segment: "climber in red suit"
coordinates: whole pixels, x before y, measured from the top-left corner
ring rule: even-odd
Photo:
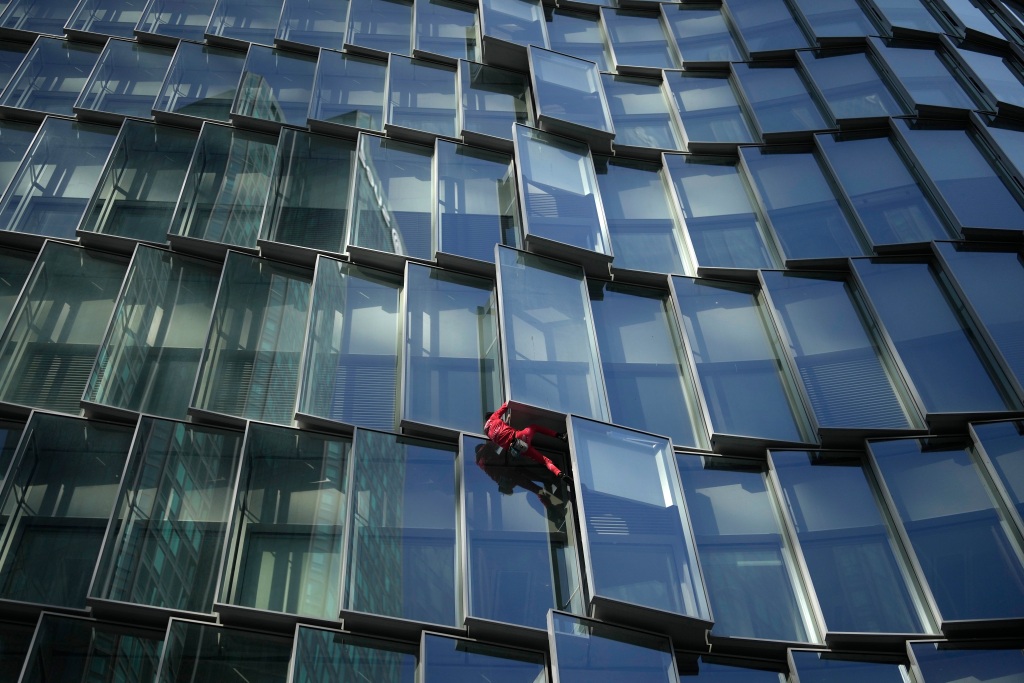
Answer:
[[[571,479],[566,475],[548,458],[532,447],[532,439],[538,433],[566,441],[566,433],[559,433],[540,425],[532,424],[520,430],[515,430],[502,419],[509,403],[505,402],[488,418],[484,425],[487,437],[498,446],[509,451],[511,455],[523,455],[543,465],[553,474],[567,483],[571,483]]]

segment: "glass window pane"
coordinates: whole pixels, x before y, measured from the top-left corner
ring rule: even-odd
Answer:
[[[757,462],[679,454],[677,458],[688,511],[693,527],[696,546],[707,585],[714,621],[711,636],[764,639],[793,642],[814,642],[819,640],[791,549],[784,537],[780,514],[773,496],[769,494],[764,467]]]
[[[226,527],[232,491],[236,482],[243,434],[143,416],[139,423],[138,433],[118,500],[119,520],[111,529],[92,589],[92,597],[168,609],[207,613],[212,610],[218,572],[226,543]]]
[[[981,683],[998,683],[1002,681],[1008,681],[1024,676],[1024,655],[1019,648],[1003,649],[984,649],[978,648],[958,649],[955,644],[943,643],[908,643],[908,649],[913,653],[913,658],[923,675],[927,676],[928,683],[957,683],[968,680],[977,681]]]
[[[145,0],[85,0],[78,5],[65,26],[65,32],[71,36],[78,34],[84,39],[108,36],[116,36],[129,39],[135,38],[133,31],[146,4]]]
[[[124,123],[78,230],[162,244],[166,242],[176,203],[197,143],[198,134],[193,131],[129,119]]]
[[[683,215],[687,236],[697,265],[703,267],[756,269],[773,267],[777,261],[772,243],[765,231],[765,226],[744,175],[740,171],[738,162],[726,158],[665,154],[664,160]]]
[[[272,46],[281,13],[283,0],[218,0],[205,33],[209,36],[243,44],[247,42]]]
[[[6,680],[18,680],[35,631],[36,624],[18,624],[8,622],[0,625],[0,676],[4,676]],[[30,683],[43,683],[35,680]]]
[[[614,129],[597,68],[595,63],[531,46],[529,50],[533,91],[537,105],[537,117],[540,124],[553,130],[586,135],[614,135]]]
[[[49,0],[42,2],[35,0],[12,0],[0,17],[0,27],[9,31],[16,31],[22,34],[47,34],[57,36],[63,35],[63,28],[72,14],[77,4],[77,0]]]
[[[723,15],[720,7],[710,6],[705,7],[666,3],[662,5],[662,11],[667,20],[685,64],[712,62],[724,63],[742,61],[743,57],[727,21]]]
[[[759,295],[744,285],[672,276],[674,292],[679,307],[715,435],[733,435],[780,442],[808,442],[810,436],[803,407],[797,399],[792,382],[781,356],[781,348],[770,326]]]
[[[98,558],[105,530],[115,506],[117,492],[132,436],[133,429],[36,412],[28,422],[10,474],[5,482],[2,495],[2,517],[4,524],[0,538],[4,552],[0,567],[0,599],[85,610],[89,582]],[[55,548],[59,548],[59,562],[55,557]]]
[[[31,123],[23,123],[14,121],[0,120],[0,187],[6,190],[10,182],[14,178],[24,156],[38,131],[38,125]]]
[[[918,588],[886,514],[883,509],[860,456],[797,451],[771,451],[771,464],[781,486],[804,560],[829,632],[920,634],[934,630]]]
[[[32,252],[24,252],[13,249],[5,248],[0,251],[0,321],[6,322],[14,308],[25,283],[36,259],[36,254]],[[0,465],[0,470],[5,469]]]
[[[702,143],[716,143],[731,144],[756,142],[749,118],[738,97],[734,83],[729,75],[710,72],[684,72],[666,72],[666,79],[674,95],[675,104],[679,112],[688,149],[692,151],[695,145]]]
[[[581,13],[560,8],[548,13],[547,31],[551,50],[595,62],[600,71],[608,71],[612,69],[611,57],[602,26],[600,14]]]
[[[726,0],[724,4],[731,18],[736,26],[749,54],[784,52],[811,46],[784,0]]]
[[[498,681],[505,683],[531,683],[546,679],[546,658],[542,652],[509,648],[435,634],[424,633],[421,647],[423,655],[421,664],[422,680],[439,681],[467,681],[471,680]]]
[[[126,285],[116,305],[111,323],[97,357],[97,362],[86,388],[83,400],[117,409],[185,420],[212,310],[220,273],[220,265],[161,250],[139,246],[126,277]]]
[[[312,90],[313,98],[309,113],[309,119],[319,121],[338,126],[345,126],[382,131],[387,63],[355,55],[322,50],[320,56]]]
[[[683,148],[678,124],[670,112],[670,104],[660,80],[602,74],[602,80],[616,132],[615,145],[617,150],[623,147],[634,147],[649,155],[651,149],[677,150]]]
[[[200,410],[288,425],[293,421],[298,384],[300,363],[310,301],[311,273],[307,270],[263,260],[235,252],[229,252],[224,266],[193,405]]]
[[[892,30],[906,29],[912,36],[914,32],[935,33],[943,33],[943,28],[920,0],[872,0],[872,4]]]
[[[999,41],[1006,40],[1005,36],[997,27],[992,17],[988,12],[988,6],[977,0],[943,0],[944,6],[951,10],[957,20],[963,27],[968,37],[973,38],[980,33],[981,39],[994,38]]]
[[[876,35],[878,32],[861,5],[857,0],[793,0],[796,8],[806,21],[811,31],[820,44],[823,39],[837,39]]]
[[[357,430],[353,446],[355,465],[351,494],[359,501],[352,519],[351,542],[348,557],[345,609],[455,627],[457,595],[455,576],[456,540],[455,449],[433,443],[367,430]]]
[[[623,66],[646,67],[653,69],[679,68],[680,62],[673,45],[669,43],[659,13],[617,9],[603,8],[601,12],[602,22],[611,43],[616,65],[620,71]]]
[[[352,141],[283,128],[278,143],[274,174],[270,182],[270,192],[261,232],[262,239],[311,249],[335,252],[343,252],[355,145]]]
[[[558,613],[552,613],[549,629],[549,640],[558,683],[588,683],[602,678],[628,680],[632,683],[674,683],[678,681],[670,639],[664,636],[632,630]]]
[[[73,43],[55,38],[39,37],[25,56],[0,96],[0,105],[9,108],[70,116],[74,115],[73,106],[86,83],[89,74],[95,65],[101,51],[101,47],[84,43]]]
[[[955,235],[930,197],[920,185],[915,173],[889,137],[871,137],[822,135],[815,138],[821,152],[847,197],[874,246],[922,243],[950,238]]]
[[[501,401],[501,384],[496,297],[493,280],[450,272],[410,263],[406,273],[406,301],[403,420],[461,431],[475,432]]]
[[[316,681],[371,681],[375,683],[414,683],[419,650],[418,646],[395,641],[381,640],[300,625],[296,628],[293,681],[311,682]]]
[[[762,134],[819,130],[831,127],[827,122],[810,90],[797,69],[789,67],[768,67],[751,64],[734,64],[732,68],[737,77],[751,107]]]
[[[275,683],[286,681],[292,647],[292,638],[172,619],[167,630],[165,649],[155,681],[162,683],[223,683],[234,678],[255,683]]]
[[[234,605],[330,620],[336,619],[340,608],[343,532],[348,506],[350,440],[250,422],[242,462],[241,482],[234,505],[233,526],[227,533],[231,549],[222,600]]]
[[[994,370],[986,360],[983,346],[965,322],[933,269],[924,262],[889,262],[858,259],[853,262],[855,271],[889,336],[926,412],[931,413],[962,413],[1013,410],[1018,402],[1005,393]]]
[[[350,0],[284,0],[275,40],[276,44],[299,47],[312,46],[327,49],[341,50],[344,45],[346,19]]]
[[[885,44],[878,39],[873,39],[871,43],[877,52],[907,93],[917,107],[935,107],[949,109],[965,109],[972,110],[979,107],[951,71],[947,57],[938,49],[893,47]]]
[[[169,114],[172,120],[182,117],[186,121],[194,122],[199,118],[216,120],[225,122],[229,120],[231,105],[234,100],[244,64],[244,55],[238,52],[182,41],[178,46],[167,70],[167,74],[153,108],[157,117]]]
[[[1008,105],[1018,108],[1024,108],[1024,85],[1015,62],[1007,59],[998,54],[985,53],[973,50],[958,49],[957,54],[967,65],[972,75],[995,101],[989,104]]]
[[[304,415],[365,427],[393,430],[396,426],[396,385],[399,357],[399,305],[403,281],[400,276],[320,257],[312,289],[311,318],[298,412]]]
[[[447,57],[456,60],[460,59],[478,62],[482,60],[479,38],[477,33],[476,8],[472,5],[450,0],[420,0],[415,3],[416,42],[415,49],[419,52],[424,52]]]
[[[7,43],[0,45],[0,92],[7,86],[12,77],[18,69],[31,46],[15,43]]]
[[[394,55],[390,59],[388,87],[388,106],[385,124],[387,132],[394,134],[396,129],[410,129],[440,136],[456,137],[457,96],[456,91],[457,69],[446,65]]]
[[[142,118],[151,118],[155,99],[166,74],[173,53],[172,49],[153,46],[148,46],[122,40],[109,40],[99,57],[89,79],[75,105],[75,110],[82,116],[87,115],[86,110]]]
[[[837,120],[876,117],[901,116],[910,112],[894,95],[876,67],[872,58],[864,52],[834,53],[806,51],[800,53],[800,59],[814,83],[822,94],[833,118]]]
[[[34,266],[22,295],[18,301],[0,343],[0,400],[20,405],[78,414],[83,391],[101,343],[127,268],[126,259],[57,242],[46,242]]]
[[[465,139],[470,140],[467,134],[491,137],[512,142],[512,124],[519,123],[532,126],[534,122],[531,104],[532,99],[528,77],[520,73],[480,64],[461,62],[460,70],[462,106],[461,131]]]
[[[167,38],[196,41],[204,41],[205,34],[216,0],[150,0],[136,27],[140,33]]]
[[[344,43],[366,49],[376,54],[385,55],[389,53],[404,55],[410,54],[412,47],[412,32],[413,4],[411,0],[351,0],[348,17],[348,32]]]
[[[908,668],[902,664],[875,662],[856,659],[842,659],[842,655],[821,652],[790,650],[791,659],[793,663],[792,672],[797,674],[801,683],[858,683],[869,680],[879,683],[905,683],[909,678]]]
[[[602,371],[600,367],[585,280],[582,268],[507,248],[498,248],[499,307],[507,375],[508,396],[512,400],[565,414],[569,413],[605,420],[609,418]]]
[[[250,46],[236,97],[231,111],[232,119],[236,116],[304,127],[306,124],[317,60],[312,57],[259,46]]]
[[[1009,498],[1009,503],[1016,508],[1019,515],[1024,515],[1024,423],[1007,421],[1001,422],[975,424],[971,426],[977,446],[997,476]]]
[[[540,0],[480,0],[481,31],[483,35],[485,52],[499,52],[502,42],[520,46],[534,45],[542,47],[548,47],[545,28],[544,10]],[[495,46],[498,50],[488,49],[488,43]],[[494,62],[485,56],[489,64]]]

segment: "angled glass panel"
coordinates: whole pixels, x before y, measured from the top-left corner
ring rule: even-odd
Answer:
[[[610,135],[614,133],[614,129],[598,71],[595,63],[531,46],[529,50],[533,91],[537,107],[537,119],[543,125],[550,124],[563,129],[567,127],[582,132],[593,131]]]
[[[667,439],[571,416],[570,421],[573,463],[584,530],[584,559],[588,568],[588,584],[593,604],[607,600],[636,605],[701,620],[710,620],[707,600],[684,502],[671,442]]]
[[[527,237],[536,237],[607,255],[611,253],[594,166],[587,144],[518,125],[515,129],[516,160],[523,206],[524,230]]]
[[[47,613],[41,616],[32,648],[27,657],[27,665],[20,681],[24,683],[44,683],[55,680],[75,681],[100,680],[127,680],[137,676],[137,680],[152,680],[156,670],[163,643],[163,632],[103,623],[90,620]]]
[[[348,506],[350,440],[250,422],[243,455],[240,484],[235,501],[232,528],[228,529],[229,556],[222,600],[235,605],[330,620],[336,619],[340,605],[343,533]]]
[[[341,50],[344,45],[345,28],[349,2],[344,0],[284,0],[275,40],[279,43],[304,46],[313,46],[326,49]]]
[[[409,0],[351,0],[348,17],[348,28],[345,43],[369,49],[377,53],[391,53],[409,55],[412,49],[412,29],[413,3]]]
[[[1019,648],[1001,649],[984,649],[980,647],[958,648],[956,644],[946,643],[908,643],[908,647],[919,670],[929,683],[957,683],[961,681],[978,681],[982,683],[998,683],[1002,681],[1011,681],[1024,675],[1024,655]]]
[[[279,138],[274,173],[270,183],[270,194],[261,232],[262,239],[325,251],[342,252],[344,245],[351,177],[355,145],[353,141],[290,129],[283,129]]]
[[[452,272],[410,263],[406,275],[406,308],[402,420],[438,426],[458,431],[479,431],[481,424],[502,401],[496,296],[492,280]]]
[[[539,680],[546,680],[546,658],[543,652],[510,648],[436,634],[424,633],[421,646],[422,658],[420,665],[422,681],[452,681],[463,680],[500,681],[504,683],[534,683]]]
[[[460,66],[462,109],[461,126],[463,135],[470,133],[511,141],[514,122],[533,126],[532,100],[528,77],[520,73],[481,64],[462,62]]]
[[[599,14],[576,12],[559,8],[548,13],[547,30],[551,50],[595,62],[601,71],[607,71],[612,69],[611,57]]]
[[[611,44],[616,64],[620,69],[623,65],[631,66],[648,67],[654,69],[679,68],[680,64],[674,45],[670,44],[661,20],[661,13],[605,8],[601,12],[602,22]]]
[[[417,51],[441,55],[456,60],[482,61],[480,42],[477,29],[476,9],[474,5],[452,0],[420,0],[415,3],[415,20],[416,26],[415,47]]]
[[[147,0],[84,0],[77,7],[66,24],[65,28],[69,35],[77,33],[93,37],[114,36],[130,39],[134,38],[134,28],[141,17]]]
[[[942,6],[952,12],[957,22],[970,39],[980,35],[984,39],[995,39],[1001,42],[1007,39],[1004,33],[998,28],[993,16],[989,14],[988,6],[980,0],[942,0]]]
[[[14,178],[24,156],[31,144],[38,130],[38,125],[31,123],[25,123],[3,120],[0,124],[0,186],[6,189],[10,182]]]
[[[0,625],[0,675],[4,676],[6,680],[18,680],[35,631],[36,624],[20,624],[8,622]],[[31,683],[43,683],[33,681]]]
[[[1024,258],[1020,253],[974,250],[949,243],[935,245],[942,256],[945,269],[950,272],[984,327],[1009,370],[1016,377],[1018,385],[1024,386],[1024,346],[1020,343],[1024,336]]]
[[[4,524],[0,538],[0,599],[84,610],[90,578],[98,559],[105,529],[115,507],[117,492],[132,436],[133,429],[36,412],[28,422],[11,471],[4,484],[0,511]]]
[[[738,162],[728,158],[665,154],[663,158],[683,214],[686,231],[697,265],[706,267],[743,268],[751,269],[772,267],[776,260],[764,223],[744,175],[740,171]]]
[[[874,35],[878,32],[858,0],[794,0],[795,9],[802,15],[817,41]]]
[[[228,245],[255,248],[271,182],[277,145],[276,136],[207,123],[202,129],[184,181],[169,232],[174,235]]]
[[[1018,109],[1024,108],[1024,84],[1021,80],[1021,73],[1015,61],[1004,57],[997,53],[990,53],[973,50],[958,49],[957,53],[970,70],[972,76],[976,78],[994,101],[989,105],[1009,105]]]
[[[596,157],[595,166],[605,216],[615,257],[614,266],[639,271],[685,274],[681,229],[673,212],[668,188],[660,164],[607,157]]]
[[[434,240],[432,232],[433,200],[432,164],[433,150],[429,147],[411,144],[370,135],[361,135],[358,142],[353,211],[350,220],[348,241],[350,245],[406,256],[430,260],[434,253]]]
[[[581,267],[506,248],[498,248],[499,306],[508,391],[511,400],[567,414],[571,413],[602,420],[609,418],[604,385],[584,275]]]
[[[237,482],[242,433],[147,417],[142,417],[118,499],[116,521],[111,525],[90,597],[168,609],[205,613],[212,611],[218,571],[225,548],[232,490]]]
[[[435,135],[453,137],[457,135],[456,119],[458,102],[456,90],[457,68],[422,60],[393,55],[390,59],[388,86],[388,106],[385,124],[387,128],[394,127],[426,132]]]
[[[617,424],[671,437],[675,446],[707,448],[707,438],[700,407],[697,401],[668,292],[627,285],[594,283],[590,284],[590,295],[605,381],[607,385],[612,421]]]
[[[286,680],[292,647],[292,639],[253,631],[232,629],[209,624],[171,619],[167,631],[164,651],[155,682],[160,683],[221,683],[235,678],[253,683],[272,683]]]
[[[371,681],[375,683],[414,683],[419,651],[419,646],[402,642],[383,640],[299,625],[296,630],[294,654],[293,679],[297,683],[310,683],[322,681]]]
[[[921,0],[871,0],[871,4],[881,15],[891,29],[905,29],[912,32],[935,33],[943,33],[944,29],[926,7]]]
[[[941,49],[932,49],[917,47],[898,47],[886,45],[877,39],[873,39],[873,43],[878,53],[893,75],[905,90],[915,106],[973,110],[979,107],[955,76],[946,57]]]
[[[684,63],[721,62],[721,63],[742,61],[743,56],[728,22],[724,16],[720,5],[712,4],[705,6],[687,4],[683,5],[663,4],[662,11],[667,20]]]
[[[403,282],[401,276],[320,257],[313,286],[309,338],[298,410],[302,414],[364,427],[394,430],[396,425],[396,387],[399,353],[400,296]]]
[[[0,96],[0,105],[38,112],[72,116],[74,104],[85,85],[101,51],[99,46],[83,43],[74,43],[64,40],[42,36],[38,38],[23,59]]]
[[[674,96],[675,105],[679,112],[687,144],[704,143],[752,143],[758,141],[753,131],[748,115],[739,99],[733,80],[729,75],[710,72],[683,72],[666,72],[665,78]]]
[[[178,419],[185,419],[212,310],[220,273],[220,265],[140,245],[136,252],[126,278],[126,285],[119,299],[84,394],[84,400],[118,409]]]
[[[516,247],[519,242],[518,209],[513,163],[510,155],[439,140],[435,148],[437,172],[436,183],[438,247],[436,251],[482,261],[493,262],[495,243]]]
[[[844,659],[842,655],[824,652],[789,650],[792,663],[791,672],[797,674],[801,683],[859,683],[866,680],[871,680],[880,683],[903,683],[910,678],[906,665],[853,658]]]
[[[136,28],[141,33],[182,40],[203,41],[216,0],[149,0]]]
[[[932,127],[918,123],[895,121],[895,127],[926,175],[934,184],[942,199],[951,210],[955,219],[961,227],[1019,232],[1024,221],[1024,214],[1017,192],[1011,188],[1011,182],[994,167],[989,154],[983,151],[973,134],[965,129]]]
[[[0,202],[0,229],[58,238],[74,239],[76,228],[83,216],[117,136],[118,128],[79,123],[65,119],[46,118]]]
[[[853,262],[854,269],[894,347],[926,413],[982,412],[1012,410],[1019,407],[1018,401],[1008,395],[987,358],[984,346],[961,316],[961,306],[954,301],[937,272],[926,262],[892,262],[858,259]]]
[[[18,69],[30,47],[19,43],[7,43],[0,46],[0,93],[6,87],[12,77]]]
[[[548,48],[543,5],[539,0],[480,0],[480,12],[483,38],[491,38],[521,46],[534,45]]]
[[[771,152],[761,147],[744,147],[739,152],[764,207],[771,227],[778,239],[786,259],[815,259],[865,255],[866,249],[859,232],[851,223],[845,205],[838,199],[833,180],[815,152]]]
[[[765,466],[757,462],[679,453],[677,459],[698,554],[707,584],[709,599],[715,623],[710,634],[714,636],[762,639],[791,642],[814,642],[819,640],[792,550],[785,538],[778,505],[768,489]]]
[[[1007,528],[1008,520],[983,476],[977,454],[962,444],[909,439],[894,441],[869,441],[868,446],[937,604],[943,622],[980,619],[1020,618],[1024,615],[1024,558],[1019,537]]]
[[[826,129],[830,127],[809,88],[796,68],[788,67],[760,66],[752,64],[734,64],[732,68],[746,97],[761,133],[768,134]]]
[[[918,585],[886,512],[879,501],[879,495],[861,455],[802,451],[771,451],[771,465],[785,498],[787,509],[829,633],[839,632],[917,634],[934,631]]]
[[[724,4],[744,43],[748,54],[767,53],[792,50],[809,47],[810,45],[785,0],[725,0]]]
[[[332,124],[376,130],[382,130],[387,70],[387,62],[380,61],[355,55],[321,50],[312,91],[312,101],[307,118]]]
[[[893,94],[885,81],[879,73],[871,57],[866,52],[830,53],[809,51],[800,53],[801,61],[814,83],[822,94],[833,118],[837,120],[875,117],[900,116],[909,113]]]
[[[45,34],[57,36],[63,35],[63,28],[72,14],[77,4],[77,0],[12,0],[0,17],[0,28],[26,33]]]
[[[629,146],[646,149],[678,150],[682,148],[681,134],[675,118],[670,112],[671,105],[665,91],[663,83],[659,80],[602,74],[602,81],[616,133],[615,146]]]
[[[560,683],[585,683],[605,678],[611,680],[629,680],[634,683],[676,683],[678,679],[670,639],[664,636],[624,628],[555,612],[549,620],[549,640],[555,679]]]
[[[973,424],[971,428],[979,448],[985,459],[1000,481],[1008,497],[1008,501],[1017,511],[1019,515],[1024,515],[1024,423],[1017,421],[1005,421],[979,424]]]
[[[211,47],[183,41],[179,43],[153,107],[154,111],[195,119],[211,119],[225,122],[229,120],[231,106],[236,94],[244,63],[244,55],[235,51]]]
[[[714,433],[788,442],[806,442],[810,435],[803,407],[798,401],[777,340],[767,318],[767,312],[758,293],[745,285],[694,279],[672,276],[675,297],[680,310]]]
[[[83,391],[101,343],[128,265],[125,259],[56,242],[47,242],[42,249],[0,341],[0,400],[33,407],[78,414]]]
[[[868,321],[845,279],[813,277],[777,271],[763,271],[762,280],[773,305],[773,309],[787,336],[789,349],[794,359],[819,427],[829,429],[853,429],[892,430],[920,428],[920,419],[892,360],[882,348],[873,324]]]
[[[352,516],[351,543],[349,548],[344,608],[348,610],[455,627],[457,595],[455,575],[456,545],[455,447],[368,430],[357,430],[353,445],[355,464],[351,493],[359,502]]]
[[[874,246],[921,243],[951,238],[954,234],[935,206],[932,199],[923,189],[903,156],[888,136],[870,137],[819,135],[816,140],[824,157]]]
[[[240,42],[259,43],[272,46],[282,9],[283,0],[217,0],[206,31],[207,36],[214,36]]]
[[[173,52],[170,48],[147,45],[121,40],[109,40],[103,49],[81,95],[75,103],[75,110],[87,110],[145,119],[153,119],[153,106],[167,71]]]
[[[544,467],[520,459],[514,462],[495,452],[492,443],[465,434],[462,439],[462,479],[465,493],[469,597],[466,613],[469,618],[514,624],[539,629],[545,629],[548,610],[555,609],[583,612],[581,579],[573,526],[575,513],[569,505],[568,492]]]
[[[79,230],[157,243],[166,243],[177,200],[199,137],[197,132],[130,119],[125,122],[90,201]]]
[[[304,333],[306,328],[312,277],[310,271],[231,252],[225,262],[193,405],[201,410],[289,425],[293,419]]]
[[[261,46],[253,45],[249,49],[231,114],[239,116],[305,127],[312,93],[313,78],[317,63],[315,58]]]
[[[27,279],[36,259],[36,254],[32,252],[26,252],[10,249],[2,249],[0,253],[0,320],[6,322],[17,302],[23,286]],[[6,469],[0,463],[0,470]]]

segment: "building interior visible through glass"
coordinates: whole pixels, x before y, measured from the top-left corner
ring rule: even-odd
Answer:
[[[614,681],[989,683],[1024,680],[1024,0],[0,0],[0,680],[15,683],[610,683]]]

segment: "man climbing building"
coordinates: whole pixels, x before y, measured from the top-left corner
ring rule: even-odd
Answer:
[[[552,474],[561,479],[567,484],[572,484],[571,478],[565,474],[547,457],[535,449],[532,445],[533,438],[537,433],[567,441],[567,435],[563,432],[557,432],[541,425],[532,424],[520,430],[516,430],[508,424],[508,402],[506,401],[486,420],[484,427],[487,437],[501,449],[508,449],[509,453],[513,458],[523,455],[545,466]]]

